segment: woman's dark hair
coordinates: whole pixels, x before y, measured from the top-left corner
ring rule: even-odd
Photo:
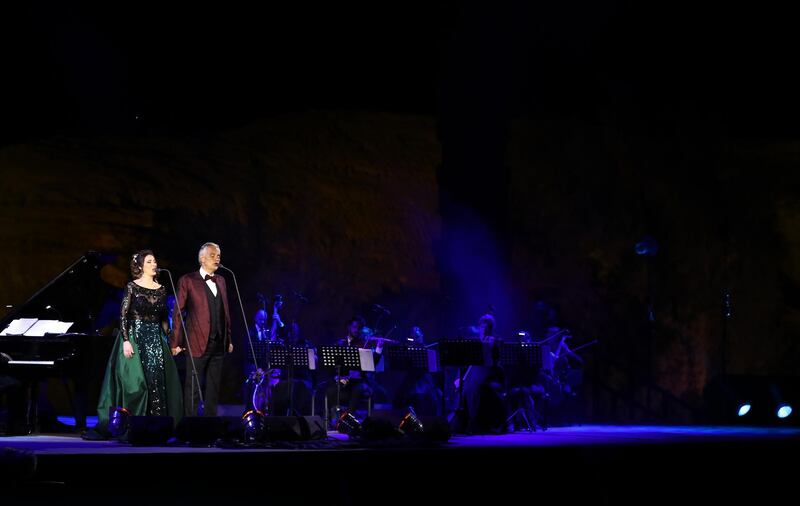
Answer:
[[[154,255],[153,250],[145,249],[146,250],[141,250],[132,256],[130,264],[131,274],[134,279],[137,279],[141,277],[143,273],[143,266],[145,259],[148,255]]]

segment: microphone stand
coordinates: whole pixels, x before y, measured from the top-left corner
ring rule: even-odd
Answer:
[[[190,342],[186,333],[186,325],[182,314],[183,308],[181,308],[177,297],[178,293],[175,288],[172,276],[169,270],[160,268],[157,272],[166,272],[168,276],[171,287],[176,298],[175,303],[175,307],[173,310],[173,320],[175,310],[177,310],[178,316],[181,322],[184,340],[186,344],[190,361],[192,372],[192,386],[191,397],[192,401],[191,412],[195,414],[194,397],[194,392],[195,384],[197,384],[199,394],[200,402],[204,404],[203,394],[196,368],[193,356]]]
[[[241,312],[245,329],[245,333],[247,337],[254,366],[256,373],[259,369],[253,342],[249,330],[240,292],[235,274],[233,271],[222,264],[218,266],[228,272],[232,275],[233,282]],[[251,398],[251,405],[253,405],[253,409],[257,409],[254,402],[253,403]],[[270,379],[266,378],[268,383]],[[267,370],[265,374],[269,374]],[[260,380],[263,381],[264,377]]]

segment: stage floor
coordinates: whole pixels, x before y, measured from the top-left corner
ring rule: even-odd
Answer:
[[[452,436],[448,442],[436,446],[437,450],[480,448],[527,448],[548,447],[674,444],[733,444],[741,442],[796,441],[800,439],[800,428],[731,427],[727,426],[634,426],[612,425],[585,425],[569,427],[554,427],[544,431],[529,432],[525,431],[499,435]],[[301,448],[287,449],[284,444],[277,448],[237,449],[198,447],[181,445],[138,446],[112,441],[89,441],[81,439],[78,435],[62,434],[39,434],[24,436],[0,437],[0,446],[31,452],[37,455],[114,454],[183,453],[236,453],[240,451],[269,453],[308,449]],[[346,435],[333,431],[328,433],[328,440],[353,443],[346,445],[332,445],[329,449],[348,450],[375,449],[374,445],[359,446]],[[405,445],[400,441],[387,446],[400,448]],[[325,449],[321,444],[316,449]]]
[[[198,504],[216,504],[264,497],[293,504],[452,504],[498,503],[524,499],[526,503],[548,501],[616,504],[689,501],[710,503],[747,498],[760,502],[789,499],[796,480],[793,461],[800,450],[800,428],[772,428],[700,426],[636,426],[587,425],[489,436],[454,436],[442,444],[359,443],[333,431],[326,440],[275,444],[274,448],[236,449],[180,446],[134,446],[111,441],[85,441],[76,436],[47,434],[0,438],[0,449],[6,456],[5,463],[0,462],[0,482],[11,497],[24,499],[27,504],[58,504],[59,500],[96,502],[124,488],[124,497],[115,495],[114,504],[175,504],[174,500]]]

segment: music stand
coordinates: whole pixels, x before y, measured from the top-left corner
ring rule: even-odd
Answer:
[[[506,367],[517,368],[525,370],[530,370],[538,372],[542,366],[542,348],[539,344],[526,342],[505,342],[500,344],[500,350],[499,359],[501,364]],[[536,410],[533,411],[534,421],[534,425],[531,424],[524,407],[520,406],[507,418],[506,423],[510,422],[517,416],[521,416],[528,431],[536,431],[535,427],[537,415]]]
[[[342,367],[349,370],[370,371],[375,371],[374,363],[371,359],[372,350],[353,347],[341,346],[320,346],[321,365],[324,367],[336,367],[336,407],[337,415],[341,411],[340,400],[340,394],[341,384],[340,379]],[[326,427],[328,423],[328,413],[326,408],[325,419]]]
[[[520,342],[505,342],[500,344],[500,363],[505,366],[539,370],[542,365],[542,349],[540,345],[534,343]]]
[[[312,351],[308,348],[303,348],[288,346],[281,344],[273,344],[268,346],[266,351],[267,362],[271,368],[287,368],[287,374],[289,404],[286,416],[292,416],[294,411],[293,402],[293,372],[295,365],[309,369],[316,369],[316,365],[312,357]]]
[[[487,357],[487,348],[482,341],[475,339],[451,339],[439,341],[438,348],[441,365],[458,367],[459,384],[458,389],[458,406],[453,416],[456,421],[450,425],[455,425],[454,432],[464,432],[460,429],[462,425],[466,425],[466,413],[464,403],[464,384],[466,375],[469,371],[471,366],[478,365],[485,365],[491,362],[490,352]],[[468,368],[462,373],[464,367]]]
[[[421,346],[390,346],[385,348],[383,352],[386,370],[423,370],[427,372],[431,372],[431,365],[429,361],[429,350]]]

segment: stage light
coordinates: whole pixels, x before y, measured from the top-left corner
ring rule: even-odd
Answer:
[[[250,410],[243,415],[241,420],[244,434],[244,442],[247,444],[251,444],[261,442],[264,438],[266,427],[266,423],[262,412],[255,410]]]
[[[128,410],[122,407],[111,407],[109,415],[109,432],[114,437],[119,437],[123,435],[128,431],[130,422],[130,414]]]
[[[351,436],[359,435],[362,429],[361,423],[348,411],[344,411],[339,418],[336,425],[336,430],[341,433]]]
[[[635,251],[637,255],[644,256],[655,256],[658,252],[659,248],[658,244],[654,238],[650,236],[644,236],[635,246]]]
[[[402,433],[412,435],[417,434],[421,434],[425,431],[422,423],[421,423],[412,407],[409,407],[409,410],[401,420],[398,426],[398,430]]]
[[[745,416],[746,415],[750,412],[751,408],[751,404],[749,403],[741,403],[739,407],[737,413],[739,417]]]
[[[776,414],[778,418],[783,419],[787,418],[792,412],[792,407],[788,404],[784,403],[779,406],[777,410]]]

